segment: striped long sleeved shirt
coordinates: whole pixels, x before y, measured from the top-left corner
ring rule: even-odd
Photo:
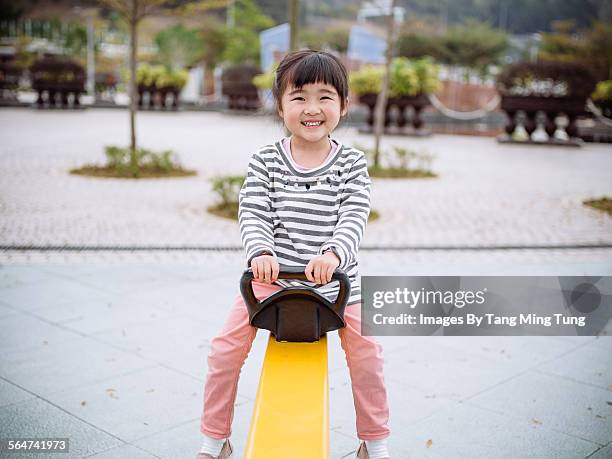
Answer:
[[[298,170],[281,140],[273,144],[264,146],[253,155],[249,163],[247,176],[239,195],[239,222],[242,242],[246,252],[248,267],[252,258],[266,251],[272,252],[281,266],[306,266],[312,257],[322,254],[327,248],[333,248],[341,260],[339,267],[345,271],[351,282],[351,293],[348,304],[361,301],[360,281],[358,275],[357,251],[363,236],[370,210],[370,197],[371,183],[367,170],[367,163],[363,152],[336,142],[338,146],[327,161],[315,168],[307,170]],[[275,283],[284,286],[311,286],[332,301],[337,297],[338,282],[334,281],[322,286],[305,281],[279,280]]]

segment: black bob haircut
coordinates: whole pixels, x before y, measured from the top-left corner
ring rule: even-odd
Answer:
[[[344,109],[348,92],[348,79],[346,69],[339,59],[330,53],[308,49],[293,52],[286,55],[282,60],[277,69],[272,89],[277,111],[281,108],[281,99],[286,88],[290,86],[300,89],[306,84],[319,83],[329,84],[335,88],[340,98],[341,109]]]

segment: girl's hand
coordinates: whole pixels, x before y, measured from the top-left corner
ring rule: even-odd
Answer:
[[[254,279],[258,281],[270,284],[278,279],[279,269],[279,264],[276,258],[271,255],[262,255],[256,257],[251,260],[251,266]]]
[[[305,269],[305,273],[308,281],[323,285],[331,281],[332,276],[335,270],[340,264],[339,258],[331,251],[327,251],[323,255],[317,256],[310,260]]]

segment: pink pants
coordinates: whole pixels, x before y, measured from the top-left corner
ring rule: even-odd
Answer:
[[[208,356],[208,372],[204,390],[204,403],[200,429],[202,433],[214,438],[222,439],[230,436],[239,376],[258,329],[250,325],[247,308],[240,294],[236,299],[220,334],[212,340],[211,350]],[[383,376],[383,365],[382,348],[372,337],[360,336],[361,316],[360,303],[354,303],[345,308],[346,327],[339,330],[341,345],[345,353],[352,383],[352,389],[356,415],[357,436],[362,440],[375,440],[389,437],[387,396]],[[253,281],[254,295],[259,299],[265,298],[282,287]]]

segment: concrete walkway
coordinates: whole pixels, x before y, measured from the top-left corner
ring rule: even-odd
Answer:
[[[173,262],[170,255],[157,254],[157,262],[130,261],[126,256],[109,261],[9,264],[0,267],[0,426],[2,437],[70,437],[70,457],[143,458],[194,458],[200,442],[199,423],[209,342],[219,330],[237,290],[242,266],[242,253],[208,253],[192,261]],[[393,458],[518,457],[606,458],[612,455],[612,337],[381,337],[386,364],[385,373],[391,408],[391,450]],[[482,258],[473,265],[433,256],[432,261],[444,269],[413,261],[412,253],[405,253],[403,266],[389,269],[399,259],[365,252],[361,259],[366,274],[434,274],[467,273],[514,274],[520,273],[547,274],[579,273],[612,275],[610,265],[586,263],[569,264],[555,270],[546,262],[498,262],[489,265]],[[348,371],[336,332],[329,339],[331,458],[351,457],[358,444]],[[268,332],[259,332],[242,374],[235,410],[233,440],[239,458],[243,453]]]

